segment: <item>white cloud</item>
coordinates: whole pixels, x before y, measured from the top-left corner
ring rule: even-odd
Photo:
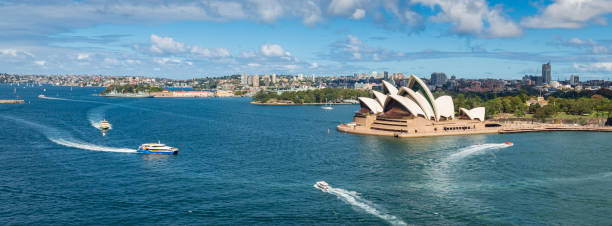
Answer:
[[[167,64],[168,63],[173,63],[177,64],[183,62],[179,59],[173,58],[169,58],[163,57],[165,58],[154,58],[153,61],[158,64],[163,65]]]
[[[173,38],[169,37],[161,37],[154,34],[153,33],[150,37],[151,44],[150,51],[154,53],[162,54],[169,53],[180,53],[185,51],[185,45],[184,43],[175,41]]]
[[[294,70],[299,68],[299,66],[294,64],[290,64],[292,65],[286,65],[284,66],[285,68],[290,70]]]
[[[311,64],[309,68],[311,69],[315,69],[319,67],[318,63],[314,62],[312,63]]]
[[[190,46],[182,42],[175,41],[172,37],[162,37],[152,34],[150,39],[151,45],[149,49],[152,53],[160,55],[178,55],[191,54],[194,56],[209,58],[223,58],[231,56],[230,52],[224,48],[218,48],[214,49],[204,48],[197,45]]]
[[[576,70],[588,72],[612,72],[612,62],[595,62],[597,63],[585,64],[574,64],[574,67]]]
[[[560,44],[566,46],[577,48],[583,48],[590,49],[590,53],[595,54],[606,54],[610,51],[608,51],[608,47],[601,45],[591,39],[587,39],[583,40],[575,37],[570,39],[566,41],[560,41]]]
[[[34,63],[40,66],[44,66],[48,63],[47,62],[43,60],[38,60],[40,61],[34,61]]]
[[[113,65],[120,65],[121,63],[118,59],[112,58],[107,58],[109,57],[105,58],[104,58],[103,62],[106,64]]]
[[[261,64],[255,63],[248,63],[247,65],[250,67],[257,67],[261,66]]]
[[[360,1],[358,0],[332,0],[328,7],[328,12],[329,12],[333,15],[349,15],[354,9],[360,5]]]
[[[203,57],[218,57],[222,58],[231,56],[228,50],[224,48],[218,48],[214,49],[202,48],[196,45],[191,48],[190,52],[193,54]]]
[[[89,54],[87,53],[80,53],[77,55],[77,59],[79,60],[83,60],[89,58]]]
[[[366,11],[362,9],[356,9],[354,13],[352,14],[351,18],[357,20],[364,18],[366,14]]]
[[[486,0],[412,0],[413,3],[418,3],[429,6],[433,9],[437,6],[440,8],[440,12],[431,19],[435,22],[447,22],[454,25],[453,30],[460,34],[470,34],[479,35],[485,37],[513,37],[521,35],[522,32],[518,25],[503,15],[500,8],[496,8],[490,9]],[[486,28],[486,23],[488,23],[488,28]]]
[[[242,57],[245,58],[252,58],[257,56],[256,52],[254,51],[242,51],[241,54]]]
[[[280,45],[276,44],[269,44],[265,43],[267,44],[262,45],[260,49],[261,52],[264,56],[269,57],[275,57],[290,56],[290,53],[284,50]]]
[[[141,64],[141,61],[139,60],[128,59],[124,61],[128,64]]]
[[[19,50],[13,49],[0,49],[0,55],[6,55],[14,57],[17,57],[21,55],[32,57],[34,56],[34,55],[26,51]]]
[[[607,24],[607,20],[602,15],[612,13],[612,0],[557,0],[548,6],[547,6],[536,15],[524,18],[521,22],[523,26],[531,28],[562,28],[571,29],[580,28],[591,22],[602,25]]]
[[[281,3],[276,0],[250,0],[251,2],[255,3],[256,7],[256,11],[258,15],[260,20],[270,23],[275,21],[279,17],[283,16],[284,10]]]

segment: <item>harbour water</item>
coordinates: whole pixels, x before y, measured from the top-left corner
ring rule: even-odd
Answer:
[[[534,224],[564,224],[599,225],[612,223],[612,150],[609,133],[585,132],[555,132],[482,135],[403,139],[337,133],[334,126],[351,120],[357,105],[338,105],[331,111],[321,110],[319,106],[260,106],[248,104],[250,98],[139,99],[94,97],[102,88],[46,87],[17,88],[17,96],[27,104],[0,106],[0,220],[3,224],[60,225],[116,224],[177,225],[220,224],[305,224],[395,225]],[[181,149],[176,156],[143,155],[134,153],[139,144],[159,141]],[[114,126],[104,137],[94,125],[105,118]],[[15,98],[14,88],[3,84],[0,88],[0,99]],[[327,193],[312,187],[319,180],[327,181],[332,188]],[[47,98],[37,98],[44,88]],[[513,142],[514,146],[504,146],[503,142]]]

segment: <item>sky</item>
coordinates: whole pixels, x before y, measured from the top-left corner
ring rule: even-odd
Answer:
[[[221,76],[235,74],[263,74],[348,75],[387,71],[428,77],[432,72],[442,72],[462,78],[488,78],[519,79],[526,74],[540,75],[542,63],[551,62],[553,79],[567,80],[571,74],[581,75],[581,79],[598,79],[609,80],[612,76],[612,0],[387,0],[381,1],[359,0],[260,0],[140,1],[132,0],[110,1],[93,0],[63,1],[8,1],[0,0],[0,73],[33,74],[86,74],[148,76],[181,79]]]

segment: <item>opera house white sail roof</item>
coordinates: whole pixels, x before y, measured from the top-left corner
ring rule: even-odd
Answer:
[[[396,106],[401,106],[400,108],[407,114],[416,117],[422,117],[428,120],[438,121],[443,120],[451,120],[455,118],[455,107],[451,96],[441,96],[436,99],[423,81],[412,74],[408,80],[406,87],[402,87],[398,89],[392,84],[386,81],[382,81],[383,91],[386,94],[376,91],[372,91],[374,95],[375,99],[372,98],[360,97],[359,100],[362,107],[362,112],[367,111],[373,114],[388,115],[397,114]],[[479,107],[471,110],[460,108],[460,114],[464,114],[471,120],[477,120],[484,121],[485,117],[485,107]]]

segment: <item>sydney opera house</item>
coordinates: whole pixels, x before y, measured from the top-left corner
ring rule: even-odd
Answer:
[[[409,79],[406,87],[397,88],[389,82],[383,81],[383,92],[372,91],[375,98],[359,97],[361,109],[355,113],[353,122],[339,125],[337,129],[344,132],[360,134],[405,137],[436,136],[487,133],[496,133],[500,124],[490,123],[485,123],[485,107],[478,107],[470,110],[463,108],[459,108],[459,113],[456,117],[453,99],[449,96],[442,96],[435,98],[422,80],[412,74]]]

